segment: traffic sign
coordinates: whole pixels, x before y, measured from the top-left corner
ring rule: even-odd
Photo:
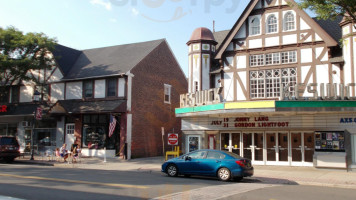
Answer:
[[[168,145],[178,145],[178,134],[172,133],[168,133]]]

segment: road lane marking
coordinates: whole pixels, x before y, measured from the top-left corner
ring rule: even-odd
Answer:
[[[125,184],[110,183],[94,182],[86,181],[74,180],[64,179],[52,178],[33,176],[24,176],[20,175],[8,174],[0,173],[0,176],[17,178],[26,179],[40,180],[53,181],[71,183],[88,184],[95,185],[108,186],[112,187],[127,188],[146,189],[150,188],[146,186],[135,185]]]
[[[225,198],[235,195],[259,189],[277,186],[275,185],[268,184],[246,183],[234,183],[236,184],[231,184],[221,185],[211,186],[195,189],[187,191],[175,193],[167,195],[154,198],[151,200],[158,200],[179,199],[189,199],[193,200],[206,199],[213,200]]]

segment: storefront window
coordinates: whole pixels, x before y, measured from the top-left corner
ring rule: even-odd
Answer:
[[[200,148],[199,145],[200,147],[199,141],[200,143],[200,136],[188,136],[188,141],[189,147],[188,152],[190,152],[200,149]]]
[[[37,148],[38,152],[44,152],[51,148],[53,151],[55,146],[56,148],[56,129],[35,129],[34,134],[34,147]]]
[[[15,136],[16,136],[17,132],[17,124],[15,123],[11,124],[0,124],[0,135]]]
[[[106,146],[106,149],[115,149],[115,143],[117,135],[114,131],[113,136],[109,137],[108,138],[109,119],[109,115],[84,115],[83,118],[83,146],[84,148],[95,149],[102,149]],[[119,126],[117,122],[115,130],[119,130],[118,126]]]

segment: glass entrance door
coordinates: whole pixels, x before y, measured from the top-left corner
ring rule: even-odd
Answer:
[[[288,133],[278,133],[278,161],[283,162],[288,162]]]
[[[220,145],[221,143],[220,149],[222,150],[229,151],[230,141],[230,133],[221,133],[220,138]]]
[[[255,144],[254,159],[255,161],[259,161],[263,162],[263,144],[264,142],[263,137],[263,133],[254,133],[254,146]]]
[[[292,157],[292,161],[293,163],[298,162],[302,162],[302,143],[301,136],[302,138],[302,133],[298,132],[296,133],[291,133],[291,145]]]
[[[231,147],[232,151],[232,152],[238,155],[241,155],[240,150],[240,133],[232,133],[231,139],[232,137],[232,144],[231,142],[232,148]]]
[[[232,152],[238,155],[241,155],[241,142],[240,133],[221,133],[221,137],[220,135],[221,141],[221,147],[220,145],[221,150],[223,150],[227,151]]]
[[[276,134],[274,133],[266,133],[266,142],[267,158],[267,162],[271,161],[274,162],[276,161]]]
[[[314,133],[304,133],[304,162],[308,162],[311,163],[313,162],[314,146]]]
[[[251,159],[252,161],[252,133],[243,133],[243,155],[241,155],[245,158]]]

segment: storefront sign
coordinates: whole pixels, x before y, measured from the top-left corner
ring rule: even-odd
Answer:
[[[205,105],[220,103],[220,96],[221,88],[214,88],[212,89],[200,91],[197,91],[194,93],[181,94],[180,97],[180,106],[181,108],[186,107],[191,107]]]
[[[223,118],[223,120],[213,120],[210,125],[220,126],[226,128],[230,127],[243,128],[262,128],[267,127],[265,128],[278,127],[289,127],[289,122],[284,121],[274,122],[269,121],[269,117],[238,117],[236,118]]]
[[[356,118],[340,118],[340,123],[343,124],[352,123],[356,123]]]
[[[178,145],[178,134],[170,133],[168,133],[168,144],[171,145]]]
[[[0,112],[7,112],[7,106],[5,105],[0,105]]]
[[[281,92],[282,90],[280,100],[356,100],[356,96],[352,96],[352,90],[356,85],[355,83],[350,83],[345,86],[342,84],[336,84],[338,83],[330,84],[331,83],[325,84],[323,83],[319,84],[319,90],[318,87],[318,83],[311,83],[306,86],[301,83],[299,83],[294,86],[287,84],[283,89],[282,85]],[[305,94],[306,96],[302,96]]]

